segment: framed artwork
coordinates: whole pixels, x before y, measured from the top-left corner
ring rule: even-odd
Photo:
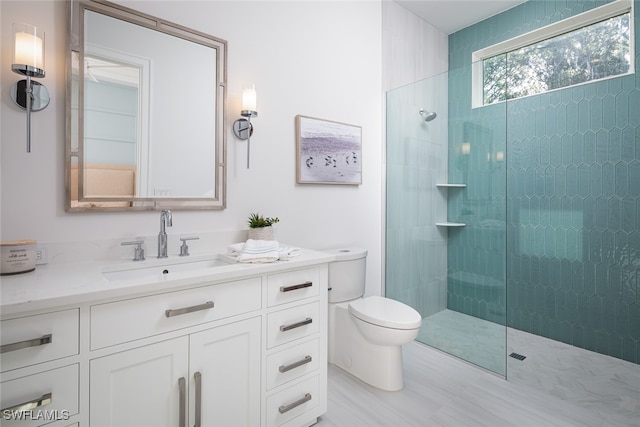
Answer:
[[[297,183],[306,184],[341,184],[358,185],[362,183],[361,174],[362,128],[358,126],[310,117],[296,115],[296,175]]]

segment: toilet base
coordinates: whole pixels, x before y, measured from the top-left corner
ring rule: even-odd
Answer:
[[[361,335],[348,311],[348,303],[342,304],[330,304],[329,341],[329,362],[339,367],[365,382],[377,388],[388,391],[397,391],[403,389],[402,349],[400,345],[390,346],[384,346],[372,344]]]

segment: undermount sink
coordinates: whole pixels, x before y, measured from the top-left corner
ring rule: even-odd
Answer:
[[[116,268],[105,268],[102,272],[103,277],[109,281],[142,279],[150,279],[155,278],[159,280],[163,280],[172,277],[174,277],[180,273],[185,273],[202,272],[204,275],[208,270],[223,266],[231,265],[231,261],[226,260],[221,256],[214,258],[196,261],[185,261],[163,264],[158,264],[147,266],[132,264],[125,267],[120,266]]]

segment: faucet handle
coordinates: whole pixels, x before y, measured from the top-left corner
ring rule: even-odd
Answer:
[[[121,244],[122,246],[131,245],[136,245],[136,248],[134,248],[134,257],[133,261],[145,261],[144,248],[141,247],[144,243],[144,241],[140,240],[136,241],[132,241],[122,242]]]
[[[189,248],[187,244],[187,241],[192,240],[197,240],[200,238],[198,237],[183,237],[179,239],[183,242],[182,243],[180,247],[180,256],[189,256]]]

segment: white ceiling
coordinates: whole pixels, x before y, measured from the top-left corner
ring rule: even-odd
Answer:
[[[398,3],[445,33],[450,34],[511,8],[527,0],[394,0]]]

